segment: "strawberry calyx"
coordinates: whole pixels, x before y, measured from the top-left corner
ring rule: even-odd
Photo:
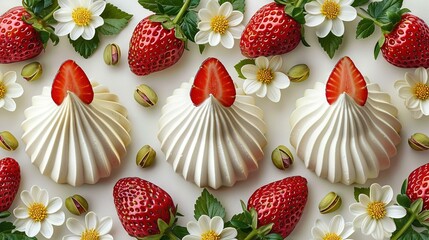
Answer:
[[[177,236],[176,229],[177,228],[176,224],[178,219],[177,216],[182,216],[181,214],[176,212],[175,214],[171,208],[170,207],[169,211],[170,215],[170,219],[168,223],[163,220],[164,219],[158,218],[157,223],[159,233],[141,238],[137,237],[137,239],[142,240],[156,240],[165,238],[165,237],[171,240],[181,239],[180,238],[180,236]],[[177,208],[177,204],[175,208],[176,210]]]

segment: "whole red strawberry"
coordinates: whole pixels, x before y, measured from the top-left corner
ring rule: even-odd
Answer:
[[[285,6],[274,2],[264,6],[255,13],[250,20],[242,34],[240,44],[241,53],[245,56],[251,58],[255,58],[261,56],[265,56],[280,55],[289,52],[297,47],[301,39],[301,26],[298,22],[284,12]]]
[[[390,33],[385,34],[385,41],[381,48],[382,53],[385,59],[390,63],[396,66],[404,68],[413,68],[420,67],[429,68],[429,27],[423,20],[416,16],[408,13],[402,15],[401,19]]]
[[[248,201],[248,209],[254,208],[258,214],[258,225],[261,226],[273,223],[272,232],[280,234],[284,238],[288,236],[293,230],[300,219],[307,201],[308,191],[306,179],[300,176],[293,176],[277,181],[268,184],[257,189],[251,196]]]
[[[9,10],[0,17],[0,63],[10,63],[22,61],[38,56],[43,49],[43,44],[39,34],[33,27],[33,26],[23,21],[23,17],[28,18],[31,16],[24,8],[19,6],[20,7],[15,7]]]
[[[162,219],[168,224],[170,220],[170,210],[174,215],[176,210],[171,196],[161,188],[154,184],[145,180],[136,177],[122,178],[115,184],[113,192],[114,202],[119,218],[123,226],[130,236],[141,238],[160,233],[157,223],[157,219]]]
[[[406,195],[413,201],[417,200],[418,198],[422,198],[424,203],[423,208],[425,210],[429,210],[429,163],[419,167],[416,169],[408,176],[407,183]]]
[[[185,43],[183,40],[176,38],[175,33],[175,29],[167,29],[159,22],[154,22],[149,19],[151,17],[147,17],[141,20],[134,30],[130,42],[128,57],[128,63],[131,71],[137,75],[141,76],[165,69],[175,64],[181,57],[184,51]]]
[[[20,167],[17,161],[12,158],[4,158],[0,160],[0,212],[8,210],[12,204],[19,188],[21,176],[20,173]]]

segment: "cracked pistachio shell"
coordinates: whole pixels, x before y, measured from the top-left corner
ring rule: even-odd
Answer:
[[[310,71],[309,67],[305,64],[300,64],[293,66],[287,73],[287,75],[289,78],[291,82],[300,82],[304,81],[309,78]]]
[[[65,203],[66,208],[73,214],[76,215],[80,215],[87,212],[88,210],[88,203],[85,198],[77,194],[66,198]]]
[[[21,75],[25,80],[29,81],[33,81],[39,79],[43,72],[43,70],[42,65],[38,62],[31,62],[23,67],[21,71]]]
[[[293,164],[294,160],[293,156],[289,149],[285,146],[284,145],[280,145],[275,149],[274,149],[271,156],[273,164],[279,169],[283,170],[290,167]]]
[[[340,207],[342,204],[342,200],[340,196],[334,192],[330,192],[320,201],[319,206],[319,210],[321,214],[325,214],[333,212],[340,208]]]
[[[420,133],[415,133],[408,139],[408,143],[411,148],[417,151],[424,151],[429,149],[429,138],[427,135]]]
[[[158,99],[158,97],[156,93],[153,89],[148,86],[144,84],[140,84],[136,89],[134,93],[134,99],[141,105],[145,107],[149,107],[153,106],[157,103]]]
[[[105,47],[103,56],[104,60],[107,65],[114,65],[118,64],[121,57],[121,53],[119,45],[112,43],[114,44],[109,44]]]
[[[0,147],[8,151],[13,151],[17,149],[19,145],[18,141],[17,140],[14,136],[14,135],[7,131],[2,131],[4,132],[0,132]]]
[[[154,163],[156,155],[156,151],[150,146],[148,145],[144,145],[138,152],[136,158],[136,164],[139,166],[143,168],[150,167]]]

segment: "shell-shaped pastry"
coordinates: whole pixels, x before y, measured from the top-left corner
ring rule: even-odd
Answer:
[[[185,179],[193,182],[200,187],[210,187],[216,189],[222,186],[232,186],[237,181],[246,179],[251,171],[258,169],[258,162],[263,159],[263,149],[266,144],[265,132],[266,128],[263,118],[263,113],[261,109],[254,105],[254,97],[245,95],[238,88],[235,103],[230,107],[225,107],[212,96],[208,97],[200,106],[194,106],[189,95],[191,87],[191,83],[183,83],[180,88],[175,90],[172,96],[170,96],[162,110],[162,116],[159,122],[160,129],[158,135],[162,150],[165,154],[168,161],[176,172],[182,174]]]
[[[314,89],[306,90],[304,97],[297,100],[296,109],[289,118],[292,127],[290,139],[291,143],[295,148],[299,158],[304,161],[306,167],[314,172],[320,177],[325,178],[334,183],[339,182],[346,184],[358,183],[363,184],[370,178],[376,178],[381,170],[387,169],[390,165],[390,158],[397,153],[396,145],[401,141],[399,133],[401,125],[397,118],[397,110],[390,102],[390,98],[388,94],[380,91],[379,84],[367,84],[368,92],[368,98],[365,106],[360,106],[344,92],[332,106],[326,101],[325,92],[325,83],[316,83]]]
[[[85,104],[73,93],[69,93],[60,106],[56,105],[51,98],[51,87],[44,87],[42,95],[33,97],[32,106],[25,110],[26,120],[21,124],[24,131],[22,139],[26,144],[25,150],[30,157],[33,164],[38,167],[42,174],[48,176],[57,183],[66,183],[76,186],[86,183],[94,184],[102,178],[108,177],[114,168],[119,166],[122,158],[126,153],[126,148],[130,141],[130,124],[127,118],[127,109],[119,103],[117,96],[109,92],[107,88],[93,82],[94,98],[91,104]]]

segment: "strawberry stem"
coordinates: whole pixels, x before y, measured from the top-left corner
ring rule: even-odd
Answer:
[[[407,211],[411,212],[411,217],[408,220],[396,234],[391,237],[391,240],[398,240],[402,235],[402,234],[406,232],[411,225],[416,219],[417,218],[417,214],[413,212],[412,213],[408,208]]]
[[[188,9],[190,5],[191,0],[185,0],[185,2],[179,12],[173,20],[173,23],[176,24],[180,21],[185,13]]]
[[[254,238],[258,233],[259,232],[258,229],[253,229],[249,234],[249,236],[248,234],[244,240],[250,240]]]
[[[295,5],[295,7],[300,7],[305,0],[299,0]]]
[[[52,11],[42,19],[42,22],[46,22],[51,16],[52,18],[53,13],[61,7],[59,5],[57,6],[52,10],[54,11]]]

